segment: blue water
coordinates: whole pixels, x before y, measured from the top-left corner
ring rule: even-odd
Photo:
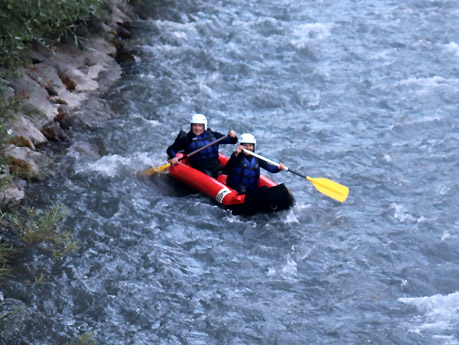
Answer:
[[[459,170],[459,7],[457,1],[291,1],[187,1],[169,1],[154,12],[151,20],[137,22],[131,45],[139,62],[125,68],[123,76],[104,97],[99,108],[88,106],[86,111],[106,112],[112,119],[93,129],[74,129],[73,144],[58,161],[54,177],[29,187],[30,203],[44,210],[56,201],[67,208],[65,227],[73,231],[82,248],[58,262],[39,250],[22,261],[24,274],[3,291],[7,299],[25,308],[11,344],[61,344],[79,334],[91,332],[99,344],[459,344],[459,198],[457,177]],[[350,187],[349,199],[342,205],[317,191],[311,183],[285,171],[269,177],[286,184],[295,196],[295,207],[275,215],[235,216],[200,194],[188,194],[166,174],[137,179],[135,171],[166,163],[165,150],[181,128],[187,129],[189,117],[196,112],[207,114],[210,128],[220,131],[252,132],[257,138],[257,152],[312,177],[325,177]],[[29,287],[24,281],[45,272],[46,284]],[[83,151],[78,142],[90,142],[92,149]],[[221,146],[223,153],[230,154],[235,147]]]

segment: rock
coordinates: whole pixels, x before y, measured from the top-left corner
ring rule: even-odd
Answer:
[[[64,100],[60,98],[58,98],[50,97],[49,100],[51,103],[64,105],[68,105],[68,103]],[[57,114],[56,116],[58,116]]]
[[[57,121],[52,121],[54,122],[50,122],[47,126],[42,127],[40,130],[47,139],[51,141],[69,141],[70,137],[66,134]]]
[[[59,77],[57,70],[52,66],[46,63],[39,63],[34,65],[34,67],[29,69],[27,73],[30,77],[40,84],[44,88],[45,88],[50,96],[56,96],[62,94],[66,91],[66,87]]]
[[[118,24],[117,30],[117,34],[120,38],[125,39],[131,39],[132,37],[132,36],[131,32],[124,27]]]
[[[59,123],[61,129],[65,130],[69,130],[71,126],[71,121],[69,120],[68,111],[65,107],[61,107],[59,108],[59,112],[56,116],[54,120],[54,121]]]
[[[32,43],[32,50],[27,54],[34,66],[26,69],[23,77],[9,80],[10,87],[2,95],[7,98],[17,96],[26,109],[13,126],[13,136],[10,143],[3,154],[12,164],[0,166],[0,185],[7,191],[0,191],[0,209],[10,204],[18,204],[24,197],[24,187],[29,179],[44,179],[49,166],[52,162],[50,158],[34,149],[50,140],[70,140],[67,130],[76,125],[92,128],[105,126],[107,121],[112,115],[111,109],[105,104],[103,99],[89,96],[104,93],[122,75],[122,69],[115,59],[123,63],[136,61],[134,55],[124,49],[119,38],[130,39],[132,26],[127,3],[123,0],[110,0],[107,4],[111,10],[110,18],[103,22],[98,23],[98,28],[104,32],[101,37],[88,37],[89,48],[81,49],[70,39],[50,49],[36,41]],[[69,155],[82,155],[91,159],[98,159],[101,151],[96,147],[86,143],[75,143],[69,150]],[[117,48],[113,43],[114,38],[120,44]],[[30,112],[32,117],[24,116]],[[13,180],[11,174],[18,176]]]
[[[86,142],[78,141],[73,143],[71,147],[67,150],[67,154],[71,157],[78,158],[82,157],[81,156],[89,158],[96,159],[100,158],[97,147],[94,146]]]
[[[52,128],[48,127],[42,127],[40,130],[43,135],[50,141],[56,140],[56,136]]]
[[[41,87],[39,83],[34,80],[28,75],[24,75],[22,78],[18,78],[10,81],[12,86],[15,91],[16,95],[20,97],[23,102],[33,109],[37,109],[43,113],[47,119],[52,119],[56,115],[57,111],[56,107],[49,102],[47,98],[48,94],[45,88]]]
[[[133,63],[135,62],[135,58],[133,53],[125,49],[123,44],[119,41],[116,45],[116,50],[117,52],[115,57],[116,61],[120,64],[129,63]]]
[[[36,40],[32,42],[32,48],[28,53],[28,55],[34,65],[35,64],[40,63],[47,59],[51,57],[53,53],[49,49],[44,46],[38,41],[36,41]]]
[[[93,128],[103,128],[106,124],[108,120],[112,117],[112,113],[110,108],[103,99],[91,97],[85,104],[84,107],[73,112],[68,116],[68,120],[72,127]]]
[[[29,140],[34,145],[31,149],[35,149],[35,146],[41,145],[47,141],[46,137],[36,127],[31,121],[23,116],[21,116],[18,120],[14,122],[13,127],[13,132],[16,136],[24,138]]]
[[[25,196],[25,195],[24,191],[20,190],[17,188],[13,186],[6,189],[4,192],[0,193],[0,209],[4,209],[7,205],[17,205],[22,201]]]
[[[99,84],[97,80],[101,71],[108,71],[120,75],[121,71],[120,68],[109,54],[114,53],[115,49],[102,39],[91,39],[91,48],[87,50],[83,50],[71,44],[63,45],[57,47],[55,56],[47,62],[51,65],[55,67],[68,90],[72,91],[85,92],[98,90]],[[63,96],[62,98],[67,101],[67,98]]]
[[[5,151],[5,156],[10,158],[12,162],[9,166],[10,172],[24,179],[31,180],[42,180],[47,177],[46,168],[51,165],[52,160],[42,153],[33,151],[26,147],[18,147],[10,144]]]
[[[65,86],[68,91],[74,91],[76,88],[77,84],[72,80],[71,80],[69,76],[64,73],[60,73],[59,76],[62,82]]]
[[[3,91],[3,95],[5,100],[9,98],[14,97],[14,89],[12,87],[8,86],[6,87],[5,87]]]
[[[122,23],[132,21],[126,13],[129,12],[125,5],[124,6],[123,0],[112,0],[108,5],[110,6],[111,10],[111,15],[110,17],[111,23],[107,23],[114,28],[114,24],[121,22]]]
[[[20,146],[27,147],[33,150],[35,150],[35,147],[31,141],[26,138],[22,136],[15,136],[8,140],[9,145],[10,144],[12,144],[16,146]]]
[[[52,87],[50,86],[46,86],[45,88],[50,96],[57,96],[58,94],[56,90]]]

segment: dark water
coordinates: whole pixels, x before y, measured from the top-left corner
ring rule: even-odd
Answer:
[[[138,22],[133,43],[140,62],[125,69],[125,75],[110,91],[98,111],[109,112],[113,118],[98,128],[74,132],[74,141],[90,142],[94,152],[72,149],[58,160],[55,177],[30,187],[31,203],[44,209],[56,201],[68,209],[65,227],[74,231],[82,249],[58,262],[38,251],[21,262],[24,273],[4,292],[7,302],[24,306],[23,315],[11,344],[61,344],[78,334],[91,332],[99,344],[459,344],[459,226],[458,211],[459,133],[459,7],[456,1],[272,1],[167,1],[149,21]],[[196,112],[207,114],[212,130],[250,132],[257,136],[257,152],[313,177],[326,177],[350,187],[350,198],[342,205],[317,192],[309,182],[285,172],[270,177],[289,186],[297,201],[293,209],[273,215],[259,215],[247,218],[234,216],[200,194],[187,194],[165,174],[146,179],[135,178],[135,171],[166,162],[165,150],[181,127],[187,129],[189,117]],[[45,272],[46,284],[29,287],[23,282]],[[234,147],[221,147],[226,154]]]

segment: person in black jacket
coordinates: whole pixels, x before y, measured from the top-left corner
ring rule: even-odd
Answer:
[[[286,168],[284,164],[280,163],[279,167],[268,163],[242,151],[245,149],[254,152],[255,150],[256,139],[251,133],[243,133],[240,138],[240,144],[230,158],[223,170],[224,174],[228,175],[227,181],[227,185],[240,193],[246,193],[254,190],[258,188],[260,173],[260,167],[272,173],[276,173]]]
[[[167,152],[171,165],[175,166],[178,162],[176,155],[179,152],[190,153],[224,136],[224,134],[214,131],[207,127],[207,120],[205,116],[201,114],[194,114],[190,121],[190,131],[187,133],[181,131],[172,145],[167,148]],[[228,137],[217,144],[211,146],[188,158],[189,165],[205,173],[210,176],[215,177],[219,174],[222,168],[218,157],[219,153],[219,144],[233,144],[237,143],[236,131],[232,130],[228,132]]]

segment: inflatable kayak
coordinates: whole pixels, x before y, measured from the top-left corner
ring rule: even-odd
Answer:
[[[216,179],[188,165],[186,159],[178,155],[179,158],[182,158],[180,163],[175,166],[169,168],[169,174],[176,179],[213,199],[226,208],[230,209],[234,214],[252,214],[260,212],[266,213],[289,209],[294,203],[294,199],[291,193],[284,184],[278,184],[264,175],[260,174],[259,189],[246,194],[241,194],[226,185],[227,175],[221,175]],[[229,158],[220,153],[219,159],[222,166],[225,166]]]

